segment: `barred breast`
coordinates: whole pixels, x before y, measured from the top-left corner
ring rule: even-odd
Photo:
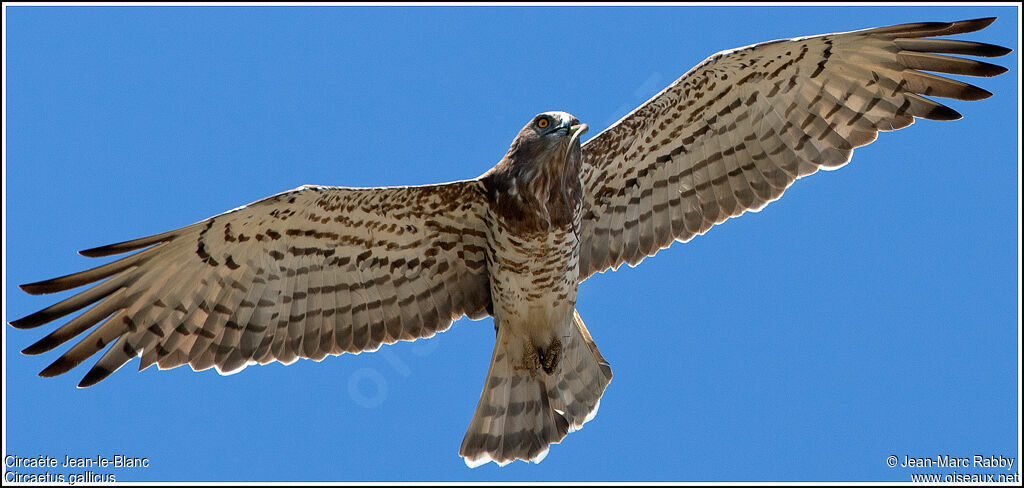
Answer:
[[[490,287],[497,327],[509,327],[514,336],[529,338],[537,347],[546,348],[575,308],[579,271],[579,241],[571,225],[523,233],[511,222],[492,212],[487,215],[489,231],[488,236],[487,264],[490,271]],[[574,222],[579,224],[579,211]]]

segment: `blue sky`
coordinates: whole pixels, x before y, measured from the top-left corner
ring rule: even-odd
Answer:
[[[28,356],[17,353],[52,329],[21,331],[5,326],[5,454],[85,457],[123,455],[149,458],[149,468],[110,470],[122,481],[518,481],[525,480],[760,481],[909,481],[914,468],[888,468],[886,456],[986,455],[1019,458],[1018,202],[1019,13],[1016,7],[861,7],[549,8],[6,8],[5,322],[47,306],[63,296],[30,297],[15,286],[102,263],[75,254],[82,249],[176,228],[301,184],[360,186],[433,183],[478,176],[499,160],[518,129],[537,112],[565,109],[589,124],[594,135],[716,51],[768,40],[916,21],[943,21],[998,15],[996,24],[966,38],[1012,47],[1014,53],[994,61],[1011,69],[1001,77],[972,81],[996,94],[983,102],[945,102],[966,116],[955,122],[920,121],[855,152],[851,165],[802,180],[762,212],[735,219],[686,244],[677,244],[638,266],[596,276],[580,286],[578,309],[615,374],[594,420],[553,448],[543,463],[467,469],[457,452],[482,387],[494,340],[492,321],[461,321],[433,339],[383,348],[376,353],[249,368],[230,377],[183,368],[138,372],[135,360],[94,388],[75,389],[87,366],[50,380],[35,375],[58,355]]]

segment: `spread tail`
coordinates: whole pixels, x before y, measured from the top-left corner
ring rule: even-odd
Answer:
[[[561,442],[568,432],[576,431],[596,415],[602,394],[612,378],[611,369],[599,352],[578,313],[574,312],[560,342],[557,364],[549,373],[537,361],[529,362],[531,343],[524,338],[516,337],[500,325],[489,371],[476,411],[460,448],[460,453],[468,466],[475,467],[492,460],[503,466],[516,459],[538,463],[546,456],[550,444]]]

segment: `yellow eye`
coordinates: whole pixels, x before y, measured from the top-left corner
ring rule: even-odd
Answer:
[[[540,128],[546,128],[549,124],[549,122],[547,118],[540,118],[542,119],[538,120],[537,125]]]

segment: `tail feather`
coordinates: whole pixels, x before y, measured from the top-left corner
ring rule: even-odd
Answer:
[[[539,368],[527,368],[522,365],[527,342],[500,326],[490,367],[477,409],[462,443],[460,453],[468,466],[475,467],[492,460],[503,467],[516,459],[538,463],[547,455],[550,444],[559,443],[568,433],[579,429],[596,414],[602,395],[612,376],[610,368],[599,352],[578,314],[574,313],[564,338],[557,368],[549,375]]]
[[[603,393],[612,376],[610,367],[599,351],[578,313],[574,310],[573,319],[573,330],[579,334],[562,350],[563,357],[560,363],[561,380],[551,386],[548,391],[550,398],[561,400],[553,403],[555,408],[563,412],[569,423],[569,433],[581,429],[583,424],[591,420],[597,413]]]

